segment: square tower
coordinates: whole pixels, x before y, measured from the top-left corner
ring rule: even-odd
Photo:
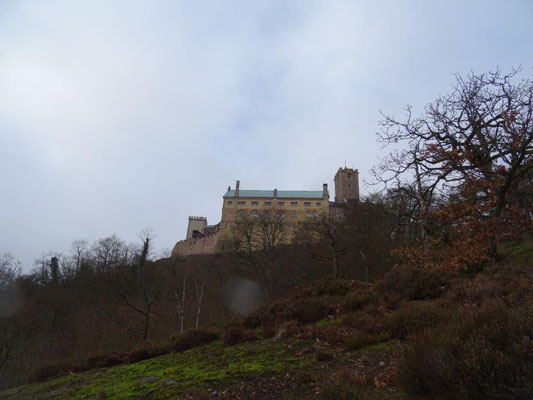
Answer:
[[[358,169],[344,168],[339,168],[334,178],[335,186],[335,202],[342,203],[348,201],[359,200],[359,190]]]
[[[204,236],[204,231],[207,225],[207,220],[205,217],[191,216],[189,218],[186,239],[198,238]]]

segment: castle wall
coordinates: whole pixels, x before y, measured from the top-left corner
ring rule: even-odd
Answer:
[[[212,254],[218,252],[222,250],[219,238],[215,235],[205,237],[196,239],[188,239],[177,242],[172,251],[171,256],[185,256],[199,254]]]

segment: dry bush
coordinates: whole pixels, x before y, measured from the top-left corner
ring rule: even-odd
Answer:
[[[36,368],[28,374],[27,379],[29,383],[39,382],[55,377],[67,374],[72,370],[72,366],[67,363],[63,362],[50,362],[42,365]]]
[[[299,299],[289,302],[282,314],[282,320],[296,320],[304,324],[312,323],[326,317],[334,312],[327,297],[311,297],[309,298],[305,298]]]
[[[180,352],[206,344],[207,344],[219,339],[219,334],[215,330],[209,329],[199,329],[197,330],[192,330],[186,331],[177,336],[172,337],[169,341],[167,346],[169,352]]]
[[[375,291],[368,289],[364,290],[360,290],[354,291],[350,293],[345,297],[341,303],[341,307],[344,312],[360,310],[365,306],[369,304],[373,304],[377,303],[379,299],[377,294]]]
[[[313,296],[336,296],[343,297],[349,292],[351,288],[351,283],[348,281],[339,279],[325,278],[312,283],[310,287],[301,292],[306,296],[310,295]]]
[[[410,394],[435,398],[474,399],[504,398],[509,399],[533,399],[533,309],[511,310],[500,303],[488,305],[473,314],[466,314],[461,318],[447,325],[427,330],[413,338],[403,347],[399,368],[399,375],[402,385]]]
[[[409,336],[418,333],[425,329],[441,325],[445,323],[454,317],[454,312],[443,304],[444,303],[430,302],[408,302],[404,303],[394,312],[388,316],[388,328],[392,338],[405,339]]]
[[[275,335],[275,339],[278,340],[282,338],[287,337],[295,336],[301,332],[302,328],[298,321],[296,320],[290,320],[282,323],[281,324],[273,336]]]
[[[350,350],[357,350],[366,346],[385,342],[391,339],[390,333],[385,331],[371,334],[366,333],[359,331],[355,331],[345,337],[345,343],[346,347]]]
[[[330,377],[326,386],[321,389],[320,395],[320,399],[327,400],[377,400],[382,398],[380,393],[375,391],[374,377],[372,374],[366,375],[358,374],[354,371],[347,369],[336,373]]]
[[[410,265],[402,265],[394,268],[390,271],[376,284],[376,288],[379,292],[397,296],[401,300],[412,301],[421,300],[436,299],[443,295],[450,283],[453,272],[445,270],[439,270],[427,268],[423,268]]]
[[[87,370],[105,368],[121,364],[128,363],[128,355],[121,353],[116,353],[106,353],[96,354],[88,358],[83,365],[83,370]]]
[[[321,327],[317,326],[313,326],[307,330],[307,334],[310,339],[318,339],[327,343],[332,344],[345,343],[346,341],[347,329],[341,329],[336,326],[325,326]]]
[[[145,344],[130,352],[128,356],[128,363],[134,363],[145,360],[161,356],[168,353],[169,349],[164,345],[158,346],[150,344]]]
[[[484,274],[479,274],[472,279],[464,279],[454,284],[446,295],[445,298],[449,301],[462,304],[480,305],[486,302],[495,300],[502,301],[507,305],[511,307],[518,307],[525,303],[533,303],[533,281],[527,275],[523,268],[517,272],[506,268],[498,271],[492,275]]]
[[[342,316],[342,320],[344,325],[349,327],[354,328],[366,333],[371,334],[378,333],[389,330],[389,320],[384,314],[380,312],[372,313],[372,314],[366,311],[360,311],[347,314]]]
[[[316,350],[315,357],[316,361],[321,362],[325,362],[330,361],[334,359],[334,355],[330,352],[323,350],[318,350],[317,352]]]
[[[257,340],[257,336],[256,332],[250,329],[246,329],[241,327],[234,326],[226,329],[223,336],[223,343],[228,346],[230,345],[234,345],[255,340]]]

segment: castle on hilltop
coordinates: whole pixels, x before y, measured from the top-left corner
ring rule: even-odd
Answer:
[[[198,254],[211,254],[223,251],[228,248],[228,244],[231,238],[232,228],[239,219],[245,217],[257,217],[266,210],[275,210],[278,217],[282,218],[289,228],[296,226],[298,222],[325,216],[335,219],[342,218],[345,203],[359,199],[359,186],[358,169],[345,168],[339,168],[334,178],[335,186],[335,194],[334,201],[329,201],[329,194],[327,184],[323,184],[322,190],[307,191],[303,190],[241,190],[240,181],[236,181],[235,189],[229,188],[223,196],[223,200],[221,221],[215,225],[208,225],[206,217],[193,216],[189,217],[186,239],[177,242],[172,251],[172,256],[182,256]]]

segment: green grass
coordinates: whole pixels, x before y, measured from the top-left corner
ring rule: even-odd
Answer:
[[[325,318],[318,321],[314,324],[315,326],[320,328],[332,326],[341,326],[343,322],[341,318]]]
[[[527,239],[521,242],[510,242],[500,245],[500,252],[504,259],[517,259],[530,261],[533,257],[533,238],[529,237]]]
[[[19,387],[0,394],[1,399],[81,399],[88,398],[122,399],[131,398],[174,398],[176,394],[193,387],[196,389],[215,384],[240,379],[248,379],[269,374],[279,374],[289,370],[303,367],[313,362],[311,357],[297,356],[296,351],[304,346],[304,342],[297,342],[289,349],[279,342],[265,341],[248,343],[236,346],[225,347],[218,341],[208,345],[180,353],[175,353],[133,364],[91,371],[84,373],[61,377],[46,382]]]

